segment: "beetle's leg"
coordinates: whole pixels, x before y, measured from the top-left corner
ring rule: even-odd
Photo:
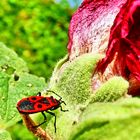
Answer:
[[[62,106],[60,106],[60,110],[63,112],[69,111],[67,110],[63,110]]]
[[[56,134],[56,117],[55,113],[48,111],[46,111],[46,112],[55,117],[54,125],[55,131]]]
[[[38,92],[37,95],[40,96],[41,96],[41,92]],[[43,116],[44,116],[44,115],[43,114]]]
[[[67,110],[63,110],[62,106],[60,105],[60,110],[64,112],[69,111]],[[66,105],[67,104],[63,101],[62,101],[59,103],[62,104],[62,103]]]
[[[61,101],[61,105],[62,103],[66,105],[65,101]]]
[[[38,127],[43,124],[47,121],[47,118],[44,112],[41,112],[44,118],[44,121],[38,125],[34,126],[37,127]]]

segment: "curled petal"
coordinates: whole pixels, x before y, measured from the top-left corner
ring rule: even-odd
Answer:
[[[109,64],[113,61],[114,61],[113,68],[113,73],[116,75],[120,75],[124,77],[126,79],[132,81],[140,81],[140,15],[140,1],[138,0],[128,0],[123,6],[120,10],[120,11],[116,17],[116,18],[110,32],[110,36],[108,46],[106,53],[106,57],[99,62],[97,67],[97,71],[104,73],[105,70]],[[134,79],[136,80],[131,80]]]
[[[76,12],[72,17],[70,24],[69,31],[69,39],[68,46],[69,58],[70,60],[75,58],[75,57],[85,53],[87,53],[91,52],[95,54],[96,53],[104,53],[107,46],[107,41],[109,37],[109,32],[117,13],[118,13],[120,8],[126,1],[127,0],[84,0],[83,2]]]

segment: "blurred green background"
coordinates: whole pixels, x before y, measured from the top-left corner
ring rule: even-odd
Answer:
[[[28,66],[31,73],[36,75],[45,77],[47,81],[51,74],[56,62],[66,54],[66,48],[68,40],[68,28],[71,17],[73,13],[77,7],[80,2],[79,0],[71,1],[69,2],[66,0],[21,0],[1,0],[0,5],[0,41],[10,48],[11,48],[22,58],[26,61]]]
[[[75,0],[71,1],[63,0],[20,0],[1,0],[0,5],[0,42],[3,42],[7,47],[11,48],[22,58],[26,61],[31,74],[34,74],[38,76],[43,76],[47,81],[50,77],[55,65],[59,59],[63,57],[67,53],[68,33],[68,29],[70,20],[72,15],[77,8],[81,1],[82,0]],[[10,131],[13,140],[32,140],[36,139],[20,122],[18,124],[10,128],[9,129],[9,133]]]

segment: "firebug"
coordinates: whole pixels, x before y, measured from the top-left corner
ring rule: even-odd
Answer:
[[[36,126],[34,127],[37,127],[45,123],[47,118],[44,112],[46,112],[50,114],[55,117],[54,125],[55,129],[55,133],[56,131],[56,116],[54,112],[51,112],[54,110],[58,108],[60,108],[60,110],[64,112],[69,110],[63,110],[61,105],[62,103],[66,105],[66,104],[62,99],[62,97],[58,95],[58,94],[53,91],[49,90],[45,90],[45,92],[51,92],[58,96],[60,98],[58,99],[57,99],[52,96],[47,97],[41,96],[42,92],[39,92],[37,96],[32,96],[25,98],[21,99],[17,104],[17,108],[20,113],[25,114],[31,114],[41,112],[44,118],[44,121],[43,122]]]

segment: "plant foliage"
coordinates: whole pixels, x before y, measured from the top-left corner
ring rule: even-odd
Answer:
[[[66,48],[68,39],[67,35],[69,23],[73,11],[66,0],[64,0],[57,4],[54,0],[33,0],[29,1],[23,0],[25,1],[11,0],[2,0],[0,6],[0,41],[4,42],[7,46],[14,49],[18,54],[22,58],[26,61],[30,71],[34,74],[48,78],[51,73],[57,60],[63,57],[66,52]]]

